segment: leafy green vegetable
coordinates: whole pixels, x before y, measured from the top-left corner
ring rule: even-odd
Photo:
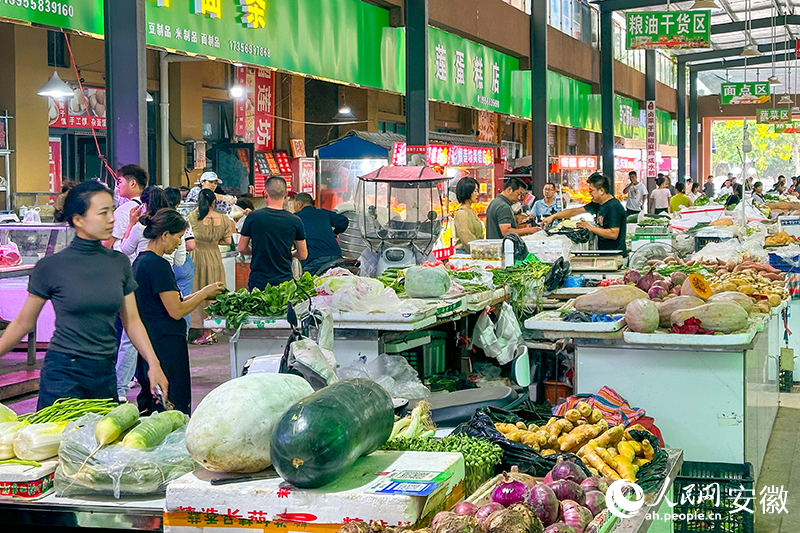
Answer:
[[[705,196],[701,196],[694,201],[694,206],[703,206],[708,205],[711,201],[709,197]]]
[[[522,319],[528,310],[527,300],[531,299],[538,300],[543,288],[541,281],[551,269],[551,265],[537,261],[530,261],[500,269],[496,269],[492,271],[494,286],[499,287],[506,285],[511,289],[511,304],[518,318]]]
[[[289,302],[296,304],[306,299],[303,291],[307,294],[313,296],[316,292],[314,284],[315,277],[308,273],[304,273],[299,282],[289,281],[276,286],[267,285],[263,291],[256,288],[251,293],[246,289],[220,294],[216,300],[204,310],[208,315],[225,318],[227,327],[231,329],[237,329],[247,316],[269,317],[282,316],[287,313]],[[302,290],[298,290],[298,285]]]

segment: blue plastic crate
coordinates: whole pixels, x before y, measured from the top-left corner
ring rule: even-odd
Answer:
[[[785,259],[773,252],[768,253],[769,263],[771,266],[784,272],[800,273],[800,254],[794,256],[789,259]]]

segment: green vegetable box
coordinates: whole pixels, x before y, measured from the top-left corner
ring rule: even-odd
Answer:
[[[55,473],[58,462],[56,458],[41,462],[41,466],[36,467],[20,464],[8,464],[0,465],[0,500],[35,501],[49,494],[53,490]]]
[[[222,524],[226,510],[236,508],[241,516],[248,517],[257,516],[268,522],[291,521],[304,522],[306,533],[323,533],[329,524],[342,524],[355,520],[369,521],[374,520],[396,525],[412,525],[440,511],[451,507],[464,498],[465,463],[461,453],[404,452],[400,451],[377,451],[360,459],[343,476],[328,484],[316,489],[297,489],[276,476],[272,469],[252,475],[255,480],[232,484],[211,485],[211,480],[226,475],[207,471],[201,468],[174,481],[167,488],[165,522],[165,531],[184,531],[179,527],[166,527],[187,524],[187,510],[214,509],[220,512],[217,524]]]

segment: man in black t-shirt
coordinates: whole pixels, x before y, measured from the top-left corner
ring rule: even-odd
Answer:
[[[618,250],[626,253],[626,210],[614,196],[608,192],[611,188],[609,179],[602,174],[596,173],[587,178],[589,191],[593,201],[583,207],[568,209],[545,218],[542,224],[547,225],[557,219],[568,219],[583,213],[589,213],[595,216],[596,225],[583,221],[577,226],[584,228],[598,236],[598,250]]]
[[[301,261],[307,258],[308,254],[303,223],[299,217],[283,209],[283,205],[287,189],[285,180],[278,176],[271,176],[265,182],[265,196],[267,207],[253,211],[247,217],[242,228],[238,249],[243,255],[252,255],[249,289],[258,288],[263,290],[267,284],[275,286],[292,279],[291,265],[293,257],[297,257]]]

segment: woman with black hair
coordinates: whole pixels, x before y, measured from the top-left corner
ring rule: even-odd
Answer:
[[[177,210],[168,208],[160,210],[153,215],[142,218],[140,222],[146,227],[143,234],[148,241],[146,249],[139,254],[133,265],[134,276],[138,286],[135,292],[137,304],[142,311],[142,320],[149,335],[156,354],[164,371],[172,386],[171,401],[178,410],[190,415],[191,403],[191,387],[189,357],[186,339],[187,332],[183,317],[204,304],[206,300],[215,298],[224,288],[223,282],[215,282],[182,299],[172,268],[165,255],[173,253],[180,246],[188,224]],[[162,409],[145,391],[138,395],[137,401],[140,412],[147,413]],[[148,362],[139,356],[137,371],[143,392],[148,389],[147,375]]]
[[[198,198],[198,208],[190,213],[188,217],[195,239],[195,249],[192,254],[195,265],[194,290],[198,291],[207,285],[218,282],[224,282],[225,274],[219,245],[229,245],[232,241],[232,224],[229,217],[215,210],[216,197],[210,189],[202,189]],[[191,314],[191,327],[202,329],[205,316],[202,306]],[[215,342],[215,335],[209,330],[204,330],[201,336],[194,343],[200,345],[211,344]]]
[[[164,189],[157,186],[148,186],[142,192],[140,198],[142,205],[137,208],[132,209],[130,213],[130,221],[124,237],[120,246],[120,251],[130,258],[132,263],[138,255],[138,254],[146,248],[148,244],[148,240],[143,236],[144,226],[141,222],[141,217],[146,216],[152,217],[158,210],[169,207],[170,204]]]
[[[484,239],[485,235],[485,228],[471,205],[477,202],[479,193],[479,185],[476,179],[469,177],[464,177],[456,184],[456,197],[460,205],[454,215],[454,234],[456,238],[455,249],[461,251],[466,252],[470,252],[469,242]]]
[[[155,395],[157,384],[167,395],[168,384],[139,315],[134,292],[136,285],[129,260],[122,254],[104,247],[101,242],[110,238],[114,225],[114,207],[112,194],[105,186],[95,181],[87,181],[71,189],[66,197],[60,221],[66,221],[75,229],[76,237],[66,249],[40,260],[31,272],[28,289],[29,295],[22,309],[0,339],[0,356],[14,348],[32,329],[46,301],[52,301],[56,316],[55,330],[41,371],[38,410],[51,405],[59,398],[97,399],[116,398],[117,383],[115,369],[117,354],[115,322],[119,312],[124,327],[138,351],[149,364],[148,375],[151,394]]]

